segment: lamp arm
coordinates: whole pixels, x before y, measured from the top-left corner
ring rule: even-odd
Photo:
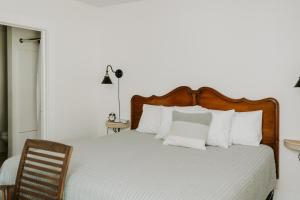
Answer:
[[[107,65],[106,72],[107,75],[109,71],[109,68],[115,75],[118,79],[122,77],[123,75],[123,71],[121,69],[113,70],[113,67],[111,65]]]
[[[114,74],[115,72],[112,67],[111,65],[107,65],[106,72],[108,73],[109,69],[109,67]]]

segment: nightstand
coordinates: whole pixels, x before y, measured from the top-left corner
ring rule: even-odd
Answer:
[[[106,121],[107,133],[108,135],[108,130],[111,129],[115,132],[115,133],[120,132],[121,129],[125,129],[130,128],[131,123],[130,122],[129,120],[125,121],[119,122]]]
[[[300,162],[300,142],[299,140],[291,140],[285,139],[284,141],[284,145],[289,149],[296,151],[298,151],[299,153],[298,157]]]

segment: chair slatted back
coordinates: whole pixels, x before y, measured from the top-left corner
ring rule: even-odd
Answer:
[[[63,198],[64,184],[69,164],[72,151],[72,147],[67,145],[62,144],[43,140],[32,140],[28,139],[25,144],[23,150],[18,170],[14,192],[14,199],[19,200],[19,199],[30,200],[38,199],[49,200],[60,200]]]

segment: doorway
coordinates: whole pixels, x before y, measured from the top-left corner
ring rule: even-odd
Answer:
[[[38,139],[42,138],[41,133],[41,115],[42,111],[41,102],[42,75],[41,73],[43,61],[41,47],[42,35],[40,31],[33,30],[10,26],[0,25],[0,111],[0,162],[8,157],[10,157],[21,153],[25,141],[30,138],[33,139]]]

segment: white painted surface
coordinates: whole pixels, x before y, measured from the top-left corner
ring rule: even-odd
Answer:
[[[137,1],[142,1],[140,0],[76,0],[79,1],[93,5],[98,6],[106,6],[119,4],[132,2]]]
[[[36,42],[28,42],[20,43],[19,38],[36,38],[40,37],[40,32],[24,29],[12,27],[7,27],[7,47],[8,79],[8,114],[9,118],[8,125],[8,135],[9,139],[8,152],[8,156],[20,154],[26,139],[40,139],[40,134],[38,122],[39,122],[37,113],[40,112],[40,108],[37,108],[37,76],[39,53],[39,44]]]
[[[293,88],[300,74],[300,1],[284,0],[225,1],[221,0],[212,1],[196,0],[152,0],[135,3],[103,8],[100,10],[99,25],[101,33],[101,52],[102,58],[99,62],[99,66],[103,66],[109,63],[124,70],[124,77],[121,81],[122,113],[124,117],[129,117],[129,101],[132,94],[150,95],[154,94],[161,95],[180,85],[188,85],[195,89],[204,86],[211,86],[231,97],[239,98],[245,96],[252,99],[259,99],[270,96],[278,99],[281,107],[280,140],[280,177],[276,200],[289,200],[300,199],[299,183],[300,179],[300,164],[297,157],[297,153],[286,149],[283,145],[282,139],[287,138],[300,139],[299,117],[300,113],[300,90]],[[117,109],[115,102],[116,84],[110,88],[101,85],[102,98],[105,106],[98,105],[98,109],[103,110],[105,114]]]

